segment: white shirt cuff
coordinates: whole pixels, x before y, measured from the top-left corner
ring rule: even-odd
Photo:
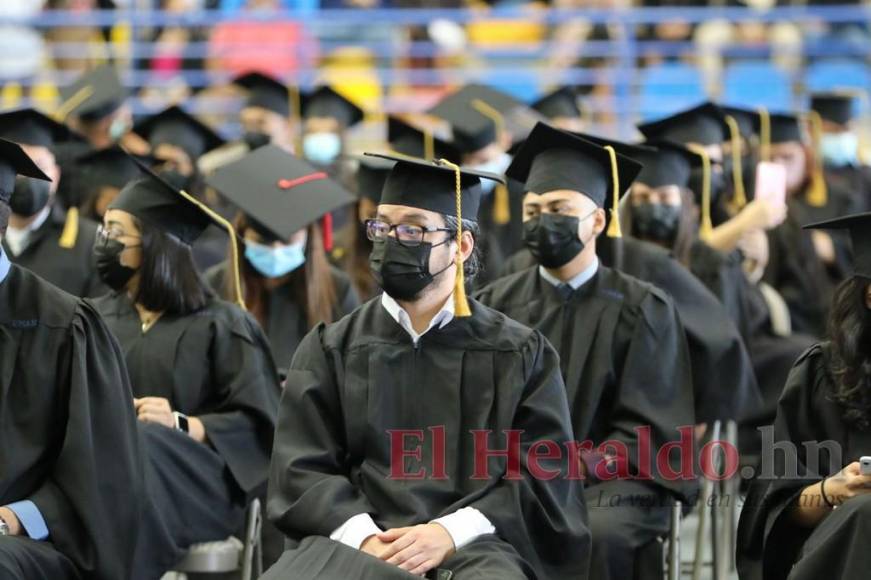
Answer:
[[[362,513],[352,517],[330,535],[330,539],[336,541],[340,542],[354,549],[359,550],[364,541],[371,536],[382,532],[368,513]]]
[[[478,510],[471,507],[465,507],[453,513],[434,520],[430,523],[438,523],[446,529],[451,537],[457,550],[471,543],[480,536],[495,533],[495,528],[487,517]]]

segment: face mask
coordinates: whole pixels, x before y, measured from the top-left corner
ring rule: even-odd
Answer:
[[[271,142],[270,136],[266,133],[254,131],[248,131],[243,136],[243,141],[251,151],[267,145]]]
[[[109,130],[109,134],[110,138],[114,141],[118,141],[126,134],[128,130],[128,126],[127,121],[122,118],[115,118],[110,125]]]
[[[26,217],[32,217],[45,208],[50,198],[50,193],[51,186],[50,182],[22,177],[16,178],[13,192],[9,204],[13,213],[19,216]]]
[[[632,223],[634,233],[640,238],[648,240],[670,244],[675,240],[681,215],[682,208],[678,206],[655,203],[643,203],[632,207]]]
[[[435,277],[454,265],[454,261],[444,269],[434,274],[430,272],[429,265],[431,252],[434,247],[448,243],[450,239],[436,245],[425,242],[415,247],[407,247],[402,245],[394,238],[389,237],[382,240],[373,241],[373,249],[370,255],[370,267],[377,282],[388,295],[397,300],[410,302],[416,300],[422,291],[434,281]]]
[[[525,222],[523,236],[525,244],[539,263],[546,268],[559,268],[568,263],[584,250],[585,244],[579,237],[579,226],[581,221],[578,217],[555,214],[543,214]],[[594,212],[583,218],[588,219]]]
[[[715,201],[725,187],[726,180],[725,175],[725,166],[723,171],[715,171],[712,167],[711,174],[711,199]],[[701,199],[703,179],[703,173],[701,168],[695,168],[691,170],[688,186],[691,191],[695,194],[697,199]]]
[[[853,132],[843,132],[839,133],[822,135],[821,144],[821,152],[826,163],[838,167],[850,165],[856,165],[858,160],[858,138]]]
[[[306,159],[314,163],[322,165],[328,165],[334,161],[340,155],[342,146],[340,135],[330,132],[316,132],[304,136],[303,141],[303,152]]]
[[[246,242],[245,257],[254,268],[262,275],[268,278],[279,278],[301,267],[305,262],[304,243],[288,245],[275,248],[268,246],[251,242]]]
[[[116,291],[123,290],[136,271],[120,263],[120,254],[127,248],[120,240],[102,239],[98,236],[93,249],[96,259],[97,272],[101,280],[110,288]]]
[[[495,174],[499,175],[503,175],[511,163],[512,159],[508,153],[503,153],[494,160],[472,167],[476,170]],[[482,179],[481,182],[483,193],[487,194],[492,192],[497,184],[496,182],[488,179]]]

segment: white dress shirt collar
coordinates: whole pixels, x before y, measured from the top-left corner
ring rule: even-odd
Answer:
[[[384,308],[391,316],[409,335],[416,346],[420,338],[434,328],[443,328],[452,321],[455,316],[453,293],[447,300],[441,309],[432,319],[426,330],[419,334],[414,329],[409,315],[395,300],[386,293],[382,293],[382,297],[381,301]]]
[[[595,257],[592,263],[587,268],[571,279],[565,282],[562,281],[549,273],[544,267],[540,266],[539,271],[540,276],[546,281],[556,287],[558,287],[563,284],[568,284],[573,290],[577,290],[591,280],[597,272],[599,267],[599,262],[598,257]]]

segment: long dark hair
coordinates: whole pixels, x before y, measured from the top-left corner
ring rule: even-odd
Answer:
[[[11,215],[11,209],[10,205],[4,202],[0,202],[0,235],[5,235],[7,228],[9,219]]]
[[[679,221],[675,238],[671,250],[676,259],[685,266],[689,268],[691,249],[698,236],[699,222],[696,202],[692,190],[681,186],[680,190],[681,200],[681,216]],[[631,203],[626,203],[620,211],[620,218],[621,226],[626,235],[633,235],[632,212],[633,207]]]
[[[198,273],[190,246],[164,231],[134,217],[134,222],[141,233],[141,242],[142,262],[139,271],[139,281],[133,298],[135,302],[150,311],[184,316],[202,309],[213,295],[212,291]]]
[[[309,329],[322,321],[328,323],[333,322],[338,300],[337,291],[329,262],[324,248],[322,230],[316,222],[307,226],[306,261],[304,265],[287,275],[284,284],[289,285],[295,302],[305,308],[307,322]],[[269,290],[266,279],[253,268],[240,252],[239,259],[246,305],[265,329],[268,318]],[[244,236],[246,230],[252,226],[243,214],[239,214],[234,222],[239,236]],[[226,296],[234,296],[233,281],[228,271],[224,278]]]
[[[830,358],[830,367],[834,382],[833,399],[843,407],[846,422],[863,430],[871,426],[871,313],[866,304],[866,289],[870,281],[857,277],[853,277],[840,284],[836,290],[830,315],[828,332],[831,343]]]
[[[372,297],[378,292],[378,288],[370,268],[369,259],[372,248],[372,243],[368,238],[365,226],[354,220],[352,224],[354,230],[349,236],[351,240],[344,261],[346,271],[349,275],[359,297],[365,301]],[[354,215],[359,215],[359,201],[356,210]]]

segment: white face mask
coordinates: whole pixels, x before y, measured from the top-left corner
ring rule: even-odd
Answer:
[[[501,153],[500,155],[489,162],[473,166],[473,169],[480,171],[491,173],[499,175],[503,175],[511,163],[512,159],[508,153]],[[496,186],[496,182],[488,179],[481,179],[482,190],[486,194],[492,192]]]
[[[303,152],[304,156],[307,160],[320,165],[328,165],[337,159],[341,153],[342,143],[339,135],[332,132],[314,132],[303,137]]]
[[[823,157],[826,163],[839,167],[857,164],[858,158],[858,138],[856,134],[849,131],[838,133],[822,134],[821,145],[821,149]]]

